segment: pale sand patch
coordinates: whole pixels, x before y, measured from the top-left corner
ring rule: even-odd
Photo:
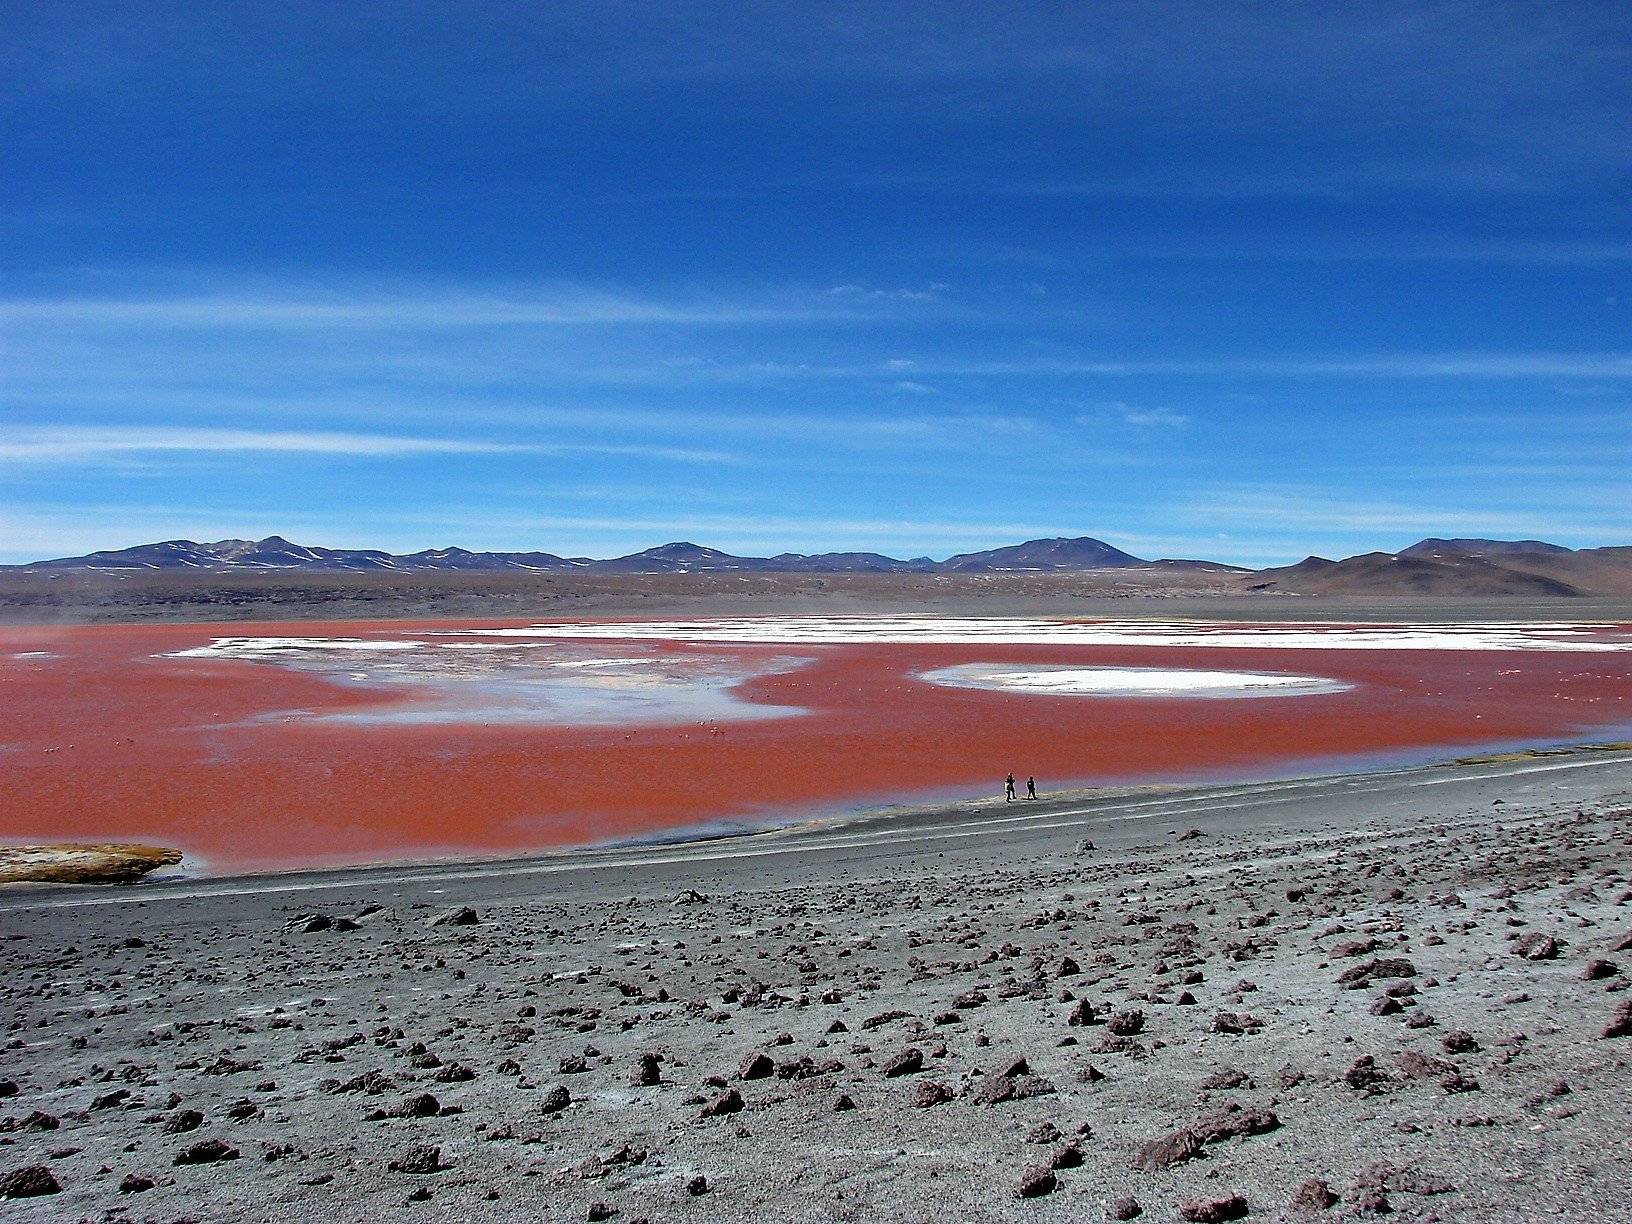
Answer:
[[[1327,678],[1292,674],[1133,667],[1085,667],[1038,665],[1017,666],[974,663],[939,669],[919,674],[921,679],[944,686],[1010,692],[1076,696],[1145,697],[1247,698],[1335,693],[1353,688],[1352,684]]]

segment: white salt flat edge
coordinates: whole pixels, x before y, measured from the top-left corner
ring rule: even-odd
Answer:
[[[427,644],[419,641],[300,637],[246,637],[219,637],[206,644],[169,653],[167,657],[202,658],[248,658],[281,652],[321,650],[364,651],[398,651],[420,649]]]
[[[1008,618],[906,617],[838,617],[705,618],[686,621],[582,622],[440,632],[505,638],[658,640],[760,644],[984,644],[1380,650],[1621,652],[1632,650],[1632,638],[1623,627],[1566,622],[1352,625],[1310,622],[1252,625],[1186,620],[1156,621],[1103,620],[1093,621]]]
[[[497,656],[504,652],[526,649],[543,643],[480,641],[476,642],[393,640],[310,637],[222,637],[203,645],[167,653],[166,658],[217,658],[247,661],[320,663],[333,652],[348,654],[419,652],[429,665],[429,656],[445,651],[472,652],[468,667],[474,671],[483,669],[483,656]],[[557,671],[590,672],[630,668],[654,671],[672,671],[689,660],[662,653],[636,657],[623,655],[588,658],[563,659],[541,658],[527,660],[540,673]]]
[[[1347,691],[1353,685],[1324,677],[1276,673],[1130,667],[1029,666],[1021,668],[990,664],[966,664],[920,673],[920,679],[943,686],[1047,695],[1092,696],[1147,696],[1242,697],[1303,695]]]

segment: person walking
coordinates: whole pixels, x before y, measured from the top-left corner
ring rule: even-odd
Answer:
[[[1016,792],[1016,780],[1012,772],[1007,775],[1005,782],[1005,801],[1010,802],[1015,801],[1017,797]]]
[[[1035,800],[1038,798],[1036,790],[1036,784],[1034,776],[1028,776],[1026,782],[1027,800]]]

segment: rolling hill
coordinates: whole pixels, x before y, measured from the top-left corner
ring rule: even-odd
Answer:
[[[372,549],[348,550],[297,545],[278,535],[255,541],[229,539],[209,543],[175,540],[0,568],[29,572],[186,570],[224,572],[264,570],[368,572],[515,571],[539,573],[668,574],[698,572],[791,573],[1009,573],[1057,571],[1078,572],[1155,566],[1200,568],[1220,572],[1236,572],[1236,567],[1196,561],[1146,561],[1091,537],[1037,540],[991,550],[956,555],[941,563],[926,557],[902,560],[867,551],[813,554],[785,553],[770,557],[742,557],[681,540],[610,559],[566,558],[549,552],[478,552],[450,547],[400,555]]]

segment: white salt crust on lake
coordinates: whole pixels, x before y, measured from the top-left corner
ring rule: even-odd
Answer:
[[[422,725],[426,724],[632,726],[751,721],[799,716],[803,708],[744,701],[731,691],[748,680],[801,667],[806,659],[778,658],[745,662],[708,654],[676,654],[636,644],[610,655],[604,647],[541,641],[518,642],[243,636],[221,638],[167,655],[174,659],[238,660],[316,674],[334,682],[397,693],[378,706],[317,714],[301,711],[270,715],[325,722],[370,725]]]
[[[1057,696],[1224,698],[1251,698],[1319,694],[1346,691],[1353,685],[1324,677],[1275,673],[1132,667],[1079,667],[1068,665],[1009,665],[972,663],[920,673],[920,679],[941,686]]]
[[[1570,622],[1355,625],[1313,622],[1257,625],[1183,620],[1096,620],[882,616],[835,616],[696,619],[671,621],[590,621],[457,631],[462,635],[513,638],[592,639],[784,644],[990,644],[1346,650],[1517,651],[1607,652],[1632,650],[1632,638],[1623,627]]]

